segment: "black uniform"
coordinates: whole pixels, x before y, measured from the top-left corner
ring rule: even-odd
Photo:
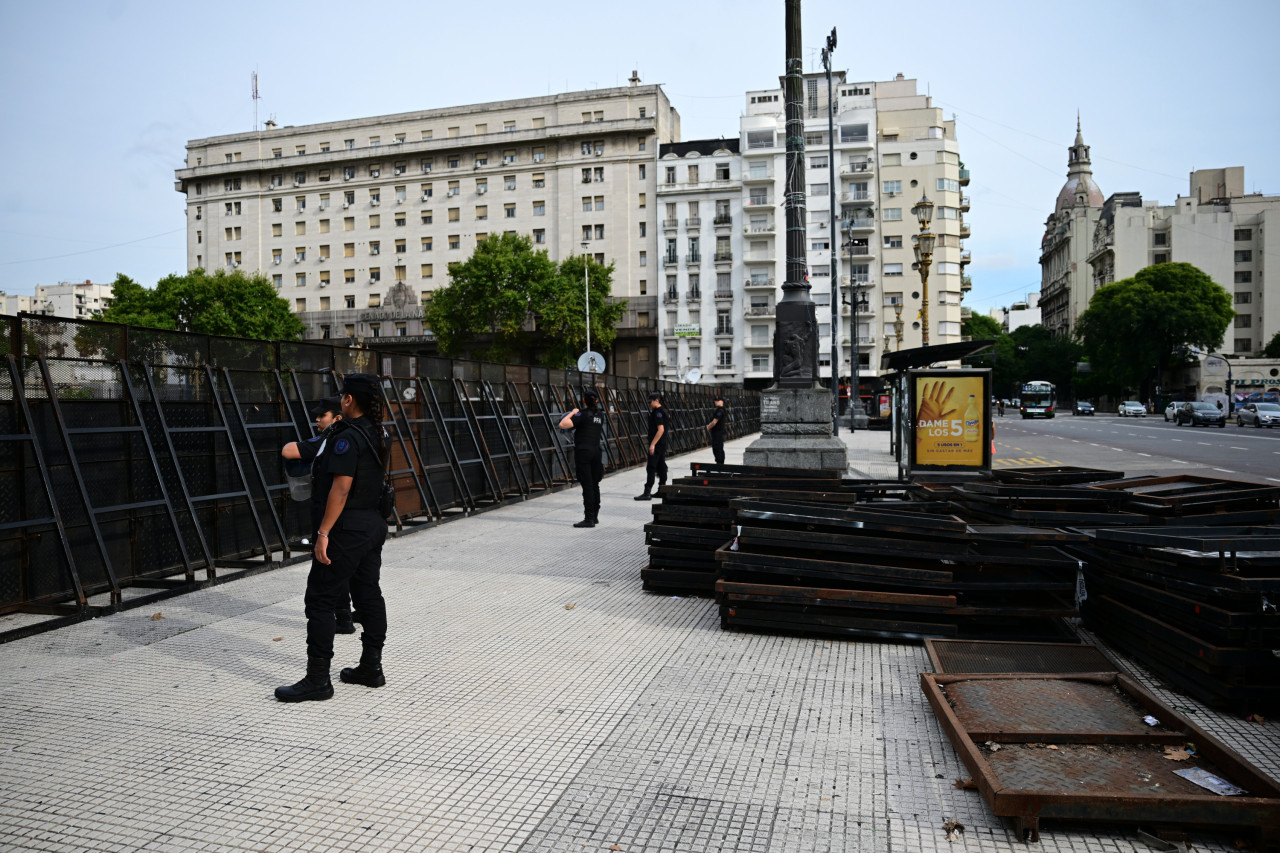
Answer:
[[[331,562],[328,566],[313,559],[304,600],[307,628],[308,657],[332,659],[335,628],[334,609],[348,588],[353,602],[362,617],[362,645],[380,651],[385,641],[387,627],[385,603],[380,590],[381,550],[387,534],[387,526],[377,509],[383,481],[382,439],[366,417],[338,421],[327,438],[325,469],[313,479],[313,500],[319,499],[320,521],[335,475],[353,476],[353,480],[344,509],[328,533],[327,554]]]
[[[311,462],[313,485],[310,503],[311,541],[317,541],[316,532],[323,517],[332,479],[331,475],[326,476],[329,455],[326,451],[330,450],[337,421],[316,436],[297,445],[300,459],[305,462]],[[345,586],[334,609],[336,622],[348,625],[346,633],[353,632],[349,590]],[[325,483],[323,490],[318,486],[322,477]]]
[[[604,416],[600,409],[588,409],[573,415],[576,476],[582,487],[585,518],[589,520],[597,520],[601,503],[600,492],[600,482],[603,478],[602,443]]]
[[[714,426],[710,429],[710,437],[715,463],[723,465],[725,461],[724,444],[726,433],[727,412],[722,404],[714,410],[713,415]]]
[[[664,427],[662,438],[657,442],[653,452],[649,455],[646,470],[646,478],[645,493],[651,492],[656,477],[658,485],[664,485],[667,479],[668,471],[665,457],[667,451],[669,434],[671,429],[671,421],[665,407],[660,406],[655,409],[650,409],[648,423],[648,443],[652,444],[660,426]]]

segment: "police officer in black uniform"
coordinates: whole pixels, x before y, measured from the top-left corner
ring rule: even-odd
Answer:
[[[714,401],[716,407],[713,413],[713,418],[706,428],[710,434],[711,446],[716,464],[723,465],[725,461],[724,444],[726,433],[727,414],[724,404],[723,395],[717,395]]]
[[[599,524],[600,494],[600,482],[603,478],[602,441],[604,417],[598,406],[598,394],[590,390],[584,393],[582,400],[584,409],[573,408],[558,424],[561,429],[574,429],[576,476],[583,488],[584,519],[574,524],[574,528],[590,528]]]
[[[646,483],[643,493],[635,497],[636,501],[652,501],[652,490],[656,476],[658,486],[664,485],[667,479],[668,470],[665,459],[668,445],[667,431],[670,422],[668,414],[662,404],[660,392],[652,392],[649,396],[648,447],[648,460],[646,468]]]
[[[313,486],[324,495],[324,511],[316,530],[317,539],[305,596],[308,659],[307,673],[301,681],[275,689],[276,698],[285,702],[328,699],[334,695],[329,673],[336,625],[334,610],[347,587],[362,618],[362,654],[358,666],[341,670],[341,681],[379,688],[386,683],[380,662],[387,629],[385,603],[379,586],[381,552],[388,526],[377,509],[383,485],[385,449],[382,427],[381,394],[378,377],[367,374],[351,374],[344,378],[341,405],[343,419],[332,427],[326,470]]]

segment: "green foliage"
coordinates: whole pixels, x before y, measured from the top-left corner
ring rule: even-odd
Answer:
[[[1209,352],[1221,345],[1225,331],[1235,315],[1230,294],[1200,269],[1182,262],[1148,266],[1133,277],[1098,288],[1075,328],[1093,367],[1096,387],[1122,394],[1136,389],[1143,400],[1151,395],[1153,382],[1164,373],[1179,348],[1189,345]]]
[[[479,244],[468,261],[449,265],[451,284],[437,291],[424,313],[424,322],[432,330],[444,355],[469,355],[495,361],[528,361],[527,352],[540,347],[544,364],[559,367],[572,363],[585,348],[584,264],[590,279],[592,347],[598,351],[610,347],[616,336],[616,326],[626,309],[626,303],[610,301],[613,267],[574,255],[557,265],[543,251],[535,250],[530,237],[495,233]],[[536,340],[529,330],[530,320],[542,336]]]
[[[976,340],[996,340],[1004,333],[1002,323],[987,315],[973,314],[963,320],[961,334]]]
[[[1001,332],[995,337],[980,337],[974,334],[975,339],[993,340],[993,350],[974,357],[969,361],[975,366],[990,366],[992,370],[992,386],[995,397],[1014,398],[1019,396],[1022,384],[1032,380],[1053,382],[1060,400],[1071,399],[1081,393],[1078,387],[1081,378],[1076,376],[1075,369],[1081,355],[1081,346],[1073,340],[1053,337],[1042,325],[1021,326],[1008,334]]]
[[[1280,332],[1277,332],[1268,343],[1261,353],[1264,357],[1271,358],[1280,358]]]
[[[112,305],[101,317],[106,321],[145,327],[266,340],[297,339],[305,329],[286,301],[278,296],[270,280],[260,273],[248,275],[239,270],[232,271],[218,270],[212,273],[198,268],[184,275],[171,275],[160,281],[153,290],[145,288],[123,274],[118,275],[113,285]]]

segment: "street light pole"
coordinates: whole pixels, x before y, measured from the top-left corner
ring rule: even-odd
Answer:
[[[841,364],[839,345],[839,293],[837,244],[838,236],[835,186],[838,178],[834,154],[834,107],[831,59],[837,40],[836,28],[833,27],[822,53],[822,62],[825,69],[828,87],[828,138],[829,148],[828,165],[830,204],[830,280],[831,284],[830,303],[831,319],[830,323],[831,353],[830,358],[833,434],[839,435],[839,368]]]
[[[589,260],[587,254],[589,243],[582,241],[581,246],[584,252],[584,298],[586,309],[586,349],[589,353],[591,350],[590,307],[589,296]]]
[[[937,237],[929,229],[935,205],[923,194],[921,199],[912,210],[920,225],[920,232],[914,241],[918,266],[922,283],[922,308],[921,312],[922,334],[922,346],[929,346],[929,309],[928,276]]]
[[[849,334],[851,349],[850,428],[851,433],[856,431],[856,421],[857,409],[861,407],[860,390],[860,352],[859,347],[860,341],[857,332],[857,318],[859,307],[859,289],[855,287],[853,268],[853,247],[851,237],[848,242],[849,260],[847,267],[850,271],[848,275],[849,279],[849,291],[851,303]]]

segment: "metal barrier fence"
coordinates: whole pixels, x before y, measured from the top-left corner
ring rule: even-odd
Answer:
[[[303,343],[246,340],[24,314],[0,319],[0,614],[23,612],[82,616],[119,606],[125,589],[176,589],[216,580],[220,571],[272,566],[302,553],[301,540],[310,535],[308,505],[290,500],[280,447],[314,434],[308,406],[339,391],[341,375],[357,370],[382,376],[384,422],[393,446],[386,465],[396,492],[396,528],[434,523],[565,486],[574,479],[573,455],[556,423],[583,388],[596,387],[606,414],[606,471],[645,464],[648,393],[660,390],[671,414],[670,443],[673,454],[704,446],[716,391],[725,394],[731,438],[759,431],[759,394],[734,387],[693,385]],[[91,606],[94,596],[110,602]]]

